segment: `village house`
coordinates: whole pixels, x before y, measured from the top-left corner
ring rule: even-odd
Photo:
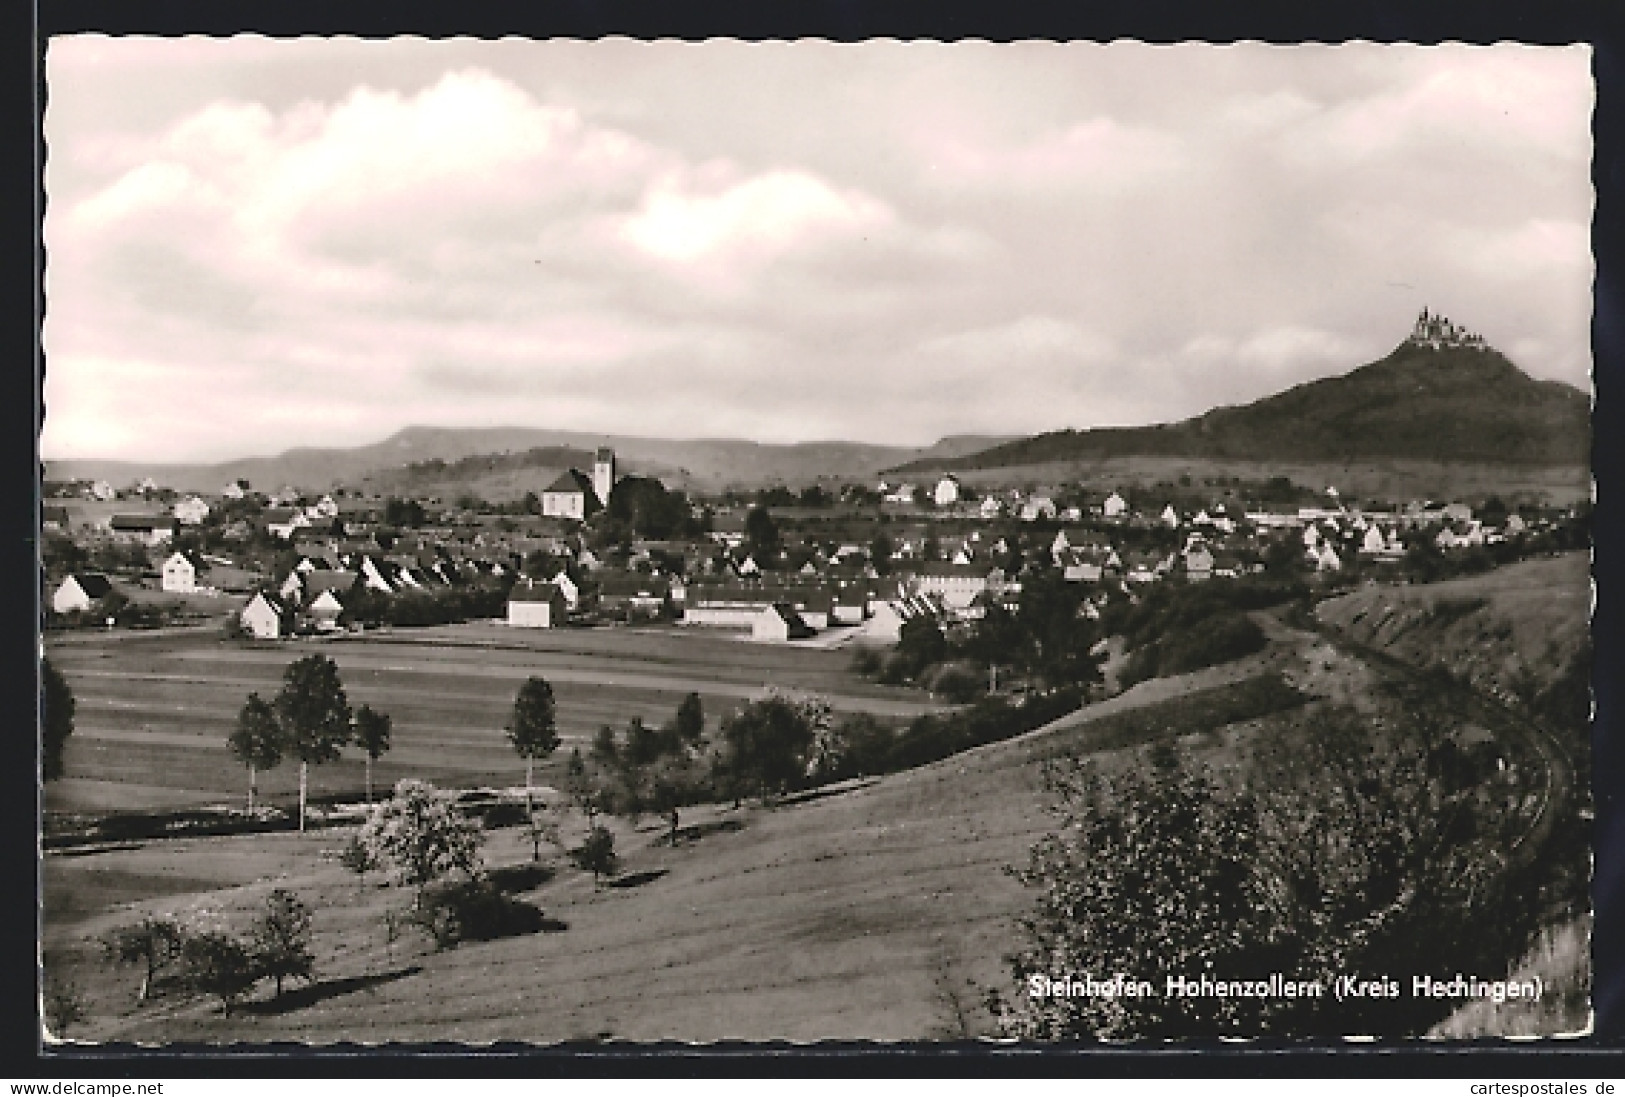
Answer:
[[[319,632],[331,632],[340,629],[339,619],[343,612],[344,607],[333,589],[324,589],[305,606],[304,613],[313,628]]]
[[[561,626],[565,622],[568,611],[565,597],[556,584],[525,579],[516,584],[509,593],[507,608],[507,624],[512,627],[535,628],[553,628]]]
[[[993,495],[987,495],[982,500],[978,509],[979,516],[985,519],[995,519],[1001,516],[1004,510],[1004,506],[1001,500]]]
[[[1106,499],[1102,505],[1102,515],[1108,519],[1118,519],[1127,513],[1129,508],[1126,500],[1117,491],[1113,491]]]
[[[934,492],[934,500],[937,506],[946,507],[957,503],[960,497],[960,484],[957,478],[951,473],[943,476],[936,485]]]
[[[752,640],[760,642],[782,642],[810,637],[815,633],[794,607],[786,603],[773,603],[757,611],[752,620],[751,631]]]
[[[301,510],[289,507],[275,507],[263,511],[261,518],[267,531],[272,535],[283,540],[291,540],[296,530],[308,528],[311,524],[307,515]]]
[[[199,589],[197,582],[198,563],[186,553],[176,552],[166,559],[161,569],[161,589],[166,592],[181,593],[196,593]]]
[[[41,508],[41,529],[46,532],[64,532],[69,528],[70,522],[69,510],[65,506],[46,505]]]
[[[569,468],[544,489],[540,498],[543,517],[563,518],[581,522],[600,508],[600,502],[594,489],[592,480],[578,469]]]
[[[1022,504],[1020,515],[1022,521],[1033,522],[1041,519],[1054,520],[1057,514],[1057,509],[1053,500],[1048,495],[1035,495]]]
[[[109,528],[115,542],[155,547],[168,543],[173,538],[173,527],[169,521],[154,515],[138,514],[118,514],[111,517]]]
[[[93,604],[112,592],[113,586],[107,576],[97,573],[75,573],[68,575],[53,594],[52,609],[59,614],[90,611]]]
[[[249,634],[259,639],[276,639],[283,635],[286,611],[282,604],[273,597],[263,592],[257,592],[239,614],[240,623]]]
[[[185,526],[197,526],[206,521],[211,509],[208,503],[199,496],[194,494],[176,502],[172,508],[172,513],[176,521]]]
[[[922,594],[938,596],[949,609],[961,611],[970,606],[975,599],[988,585],[987,573],[972,566],[947,563],[925,563],[914,573],[913,589]]]

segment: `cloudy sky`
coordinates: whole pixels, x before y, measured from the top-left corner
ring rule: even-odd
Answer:
[[[375,441],[408,424],[521,425],[666,436],[927,443],[946,433],[1011,433],[1172,420],[1354,367],[1393,348],[1424,304],[1481,333],[1531,374],[1589,387],[1590,56],[1586,48],[915,44],[129,39],[53,39],[48,54],[44,456],[201,460]]]

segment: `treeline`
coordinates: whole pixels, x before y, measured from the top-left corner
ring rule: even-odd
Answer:
[[[357,585],[341,598],[344,610],[340,621],[374,627],[383,624],[412,627],[460,623],[470,620],[503,616],[506,612],[507,590],[504,586],[472,586],[385,594],[367,587],[358,581]]]

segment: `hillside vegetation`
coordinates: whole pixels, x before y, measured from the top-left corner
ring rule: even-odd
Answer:
[[[1319,603],[1316,617],[1356,640],[1419,666],[1441,665],[1456,676],[1493,695],[1530,706],[1556,726],[1583,728],[1588,709],[1589,659],[1590,560],[1586,553],[1567,553],[1560,556],[1525,561],[1479,575],[1425,585],[1368,587]]]
[[[1218,408],[1184,422],[1143,427],[1051,432],[934,466],[969,470],[1138,455],[1284,461],[1346,461],[1377,457],[1440,461],[1477,461],[1519,465],[1586,465],[1590,448],[1588,396],[1565,384],[1534,380],[1493,349],[1459,348],[1434,349],[1404,344],[1385,358],[1341,376],[1312,381],[1243,406]]]

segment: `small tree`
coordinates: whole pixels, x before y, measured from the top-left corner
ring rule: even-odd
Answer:
[[[602,826],[594,825],[584,843],[570,854],[578,867],[593,873],[595,890],[599,885],[601,877],[614,875],[618,866],[618,859],[614,849],[614,838],[612,833]]]
[[[284,733],[275,709],[255,693],[250,693],[238,717],[237,725],[228,739],[228,746],[235,757],[249,769],[248,811],[253,814],[255,808],[258,771],[274,769],[281,761],[284,742]]]
[[[601,809],[601,792],[599,784],[589,769],[578,748],[573,748],[566,766],[565,789],[573,805],[586,816],[590,828],[595,822],[596,815]]]
[[[112,928],[102,940],[103,954],[114,964],[140,964],[144,970],[137,996],[137,1001],[145,1001],[151,996],[158,976],[180,958],[185,937],[182,927],[172,919],[148,915],[134,924]]]
[[[51,781],[63,776],[65,745],[74,728],[75,699],[66,681],[47,659],[43,659],[41,708],[42,724],[42,768],[44,781]]]
[[[373,764],[390,749],[392,720],[388,714],[375,711],[364,703],[356,712],[354,718],[354,741],[365,753],[365,786],[367,803],[371,805],[373,798]]]
[[[251,946],[240,939],[222,930],[204,930],[187,936],[181,951],[187,982],[199,992],[218,997],[221,1001],[225,1015],[229,1017],[234,1005],[251,990],[261,977]]]
[[[705,721],[701,696],[696,692],[690,692],[679,705],[675,717],[673,729],[677,740],[690,749],[698,749],[704,735]]]
[[[526,788],[527,804],[531,803],[531,792],[535,760],[549,756],[560,745],[556,727],[556,707],[551,686],[545,679],[532,676],[520,687],[507,728],[508,735],[517,754],[526,761]]]
[[[533,853],[533,862],[539,862],[541,847],[544,842],[557,846],[561,843],[558,821],[549,810],[531,805],[527,813],[525,828],[525,832],[532,845]]]
[[[285,978],[300,978],[307,982],[313,980],[314,956],[310,949],[311,915],[308,909],[292,891],[277,887],[267,898],[266,906],[252,930],[253,953],[259,973],[274,979],[276,997],[281,998]]]
[[[453,872],[475,873],[479,870],[482,833],[478,823],[462,814],[451,796],[420,780],[405,779],[397,784],[393,797],[376,805],[357,835],[378,860],[393,864],[401,883],[415,888],[420,904],[425,886]]]
[[[286,748],[300,763],[299,798],[299,827],[302,832],[306,825],[309,766],[336,760],[351,734],[351,712],[335,662],[321,654],[312,654],[289,665],[284,676],[284,684],[276,699],[276,708],[284,730]]]

